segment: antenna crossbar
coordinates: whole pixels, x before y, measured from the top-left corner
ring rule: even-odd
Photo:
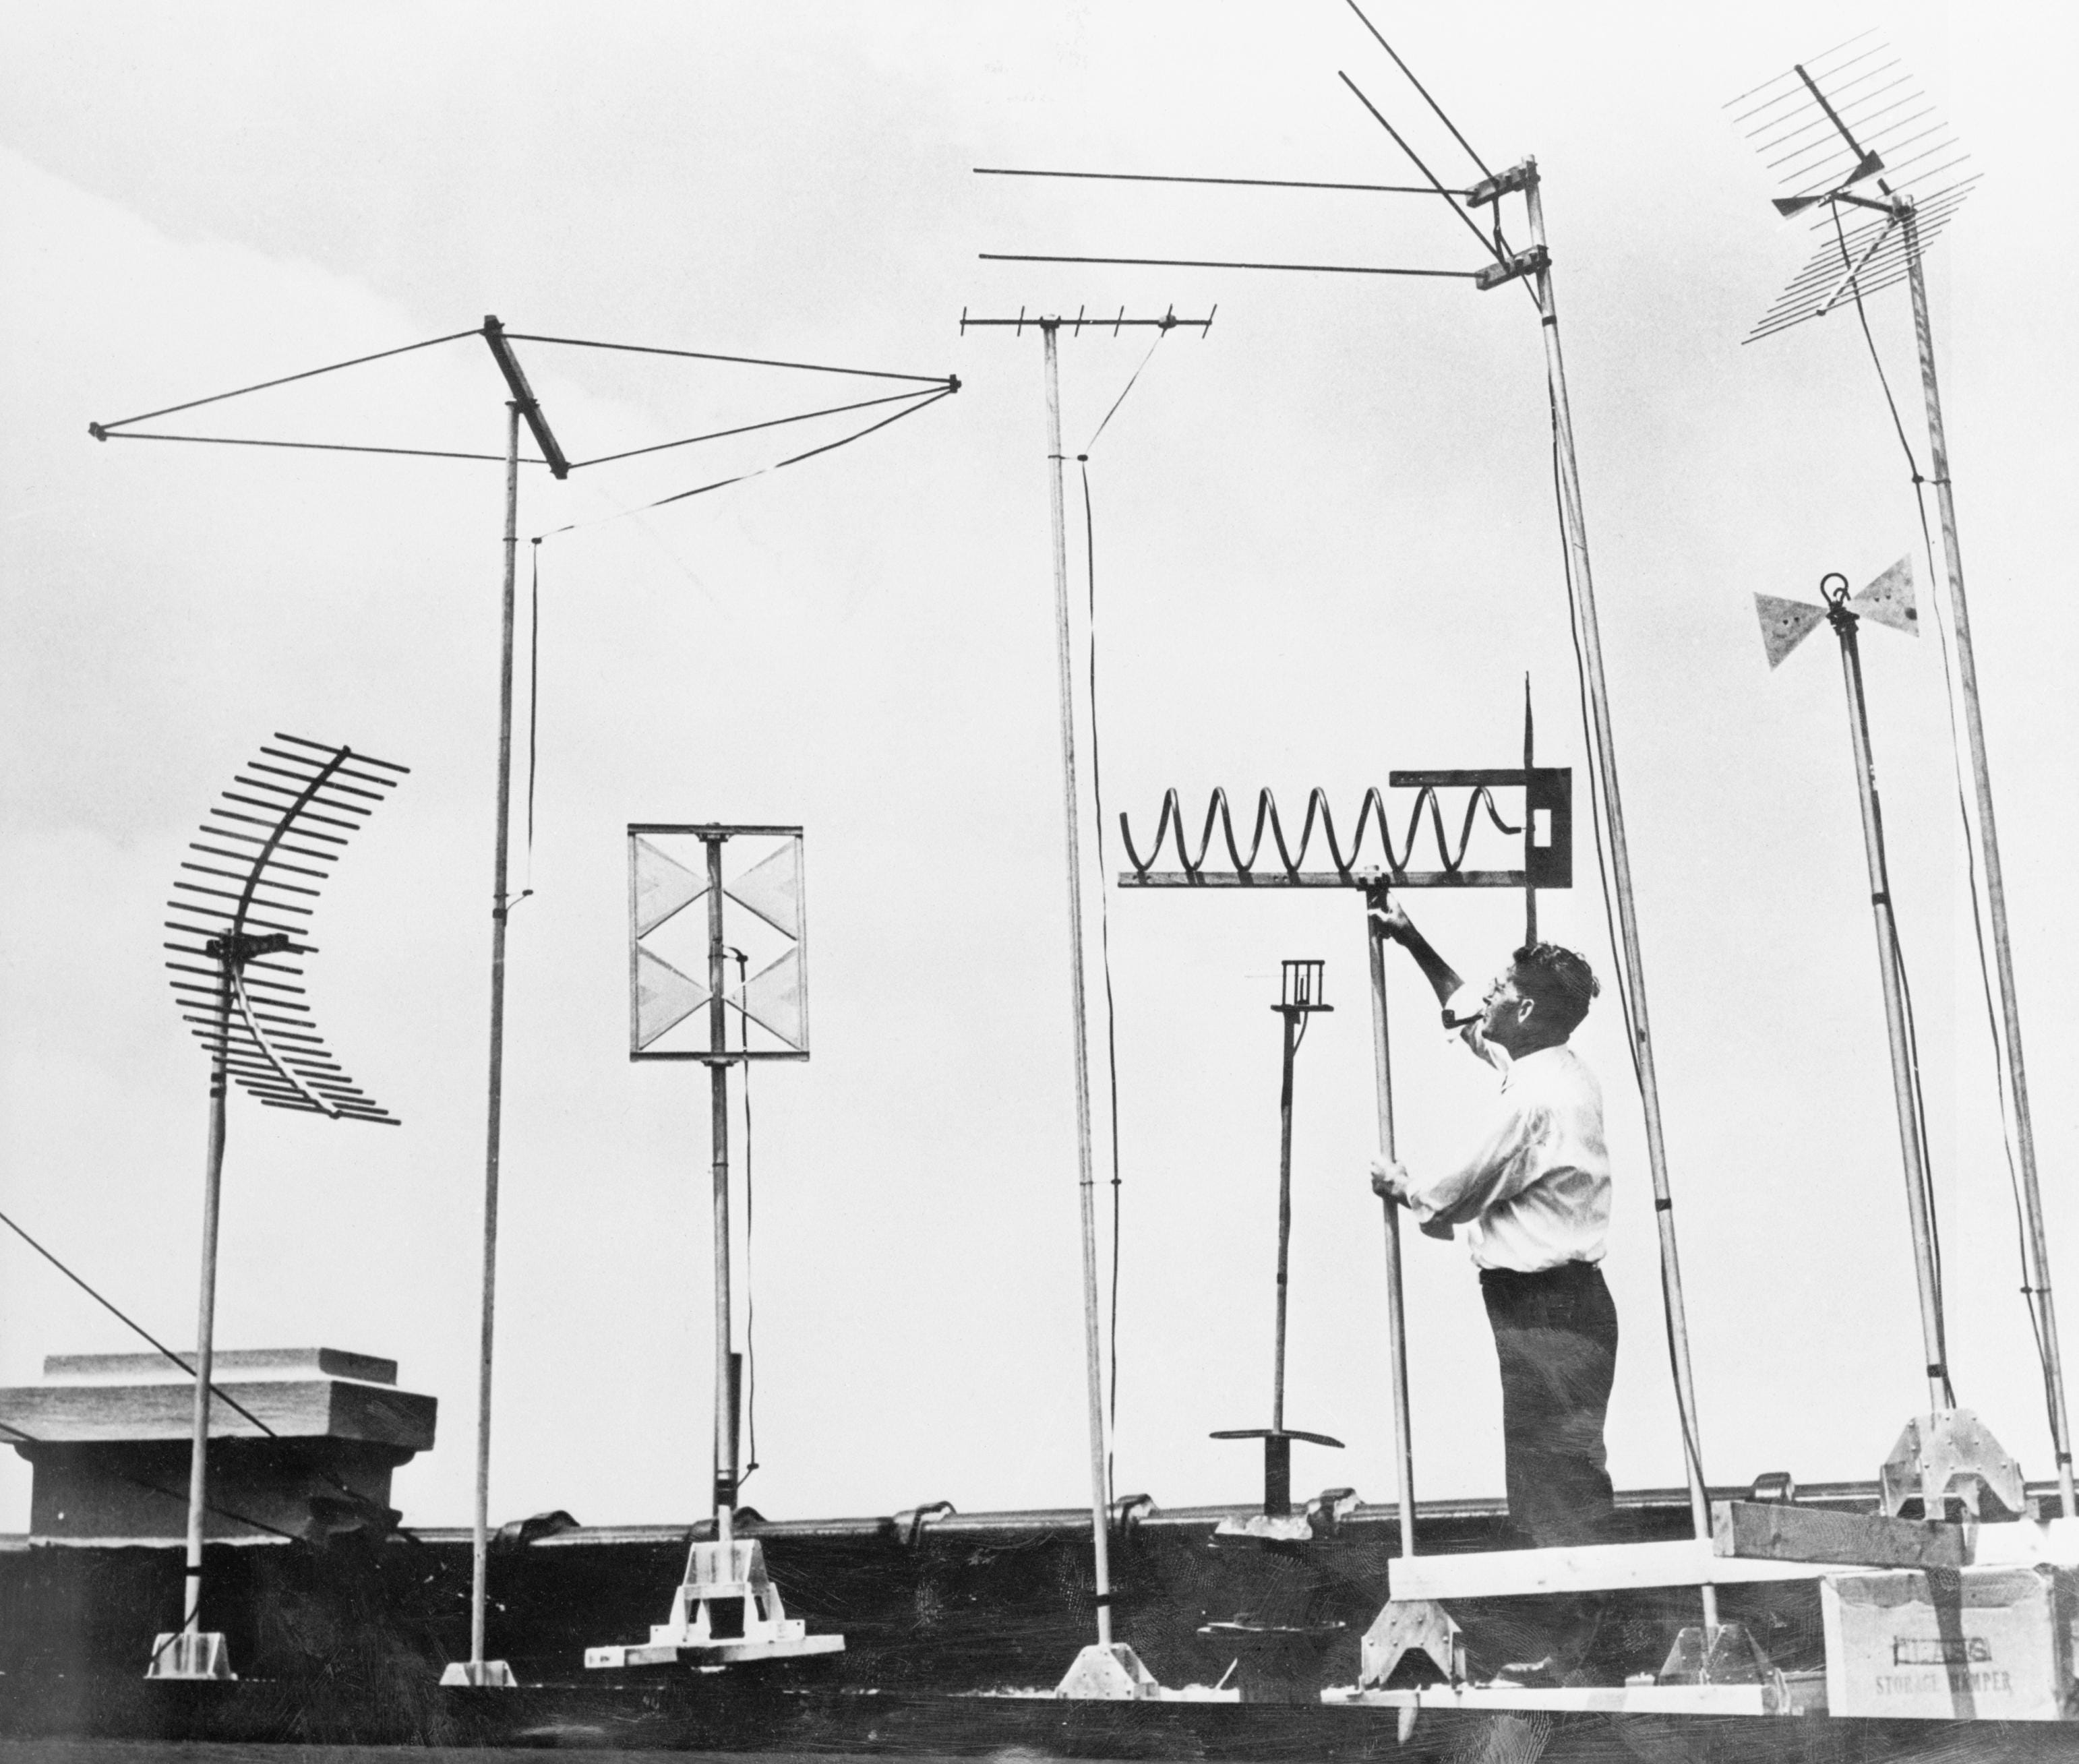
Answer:
[[[514,401],[555,479],[566,479],[571,466],[548,424],[500,320],[493,315],[486,315],[482,332],[511,391]]]
[[[1433,197],[1441,193],[1429,186],[1388,185],[1325,181],[992,167],[973,167],[976,175],[1182,184],[1197,186],[1312,190],[1346,192],[1414,194]]]
[[[1092,316],[1081,306],[1072,319],[1062,313],[1030,314],[1022,308],[1017,317],[974,317],[964,307],[960,325],[963,335],[968,328],[1010,328],[1019,334],[1028,325],[1042,331],[1067,329],[1072,336],[1080,335],[1085,328],[1116,334],[1126,328],[1154,328],[1165,332],[1173,329],[1197,328],[1203,336],[1208,333],[1218,307],[1215,305],[1203,320],[1177,317],[1172,306],[1159,317],[1128,317],[1123,306],[1115,316]]]

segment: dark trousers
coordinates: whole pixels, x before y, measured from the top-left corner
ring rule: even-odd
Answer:
[[[1533,1548],[1590,1543],[1605,1539],[1613,1504],[1603,1435],[1619,1335],[1615,1309],[1600,1270],[1592,1264],[1575,1262],[1533,1273],[1483,1269],[1480,1281],[1497,1351],[1502,1385],[1508,1503],[1512,1526]]]

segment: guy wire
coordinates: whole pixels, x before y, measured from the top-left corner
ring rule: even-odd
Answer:
[[[528,772],[526,793],[526,893],[531,893],[532,871],[535,827],[536,781],[538,767],[538,717],[539,663],[539,560],[542,540],[538,537],[531,540],[529,655],[528,717]]]
[[[1077,458],[1081,477],[1086,518],[1087,600],[1090,624],[1089,669],[1092,787],[1099,886],[1101,965],[1105,991],[1112,1196],[1112,1263],[1110,1299],[1107,1432],[1115,1448],[1119,1370],[1118,1332],[1121,1256],[1122,1181],[1119,1137],[1115,998],[1109,952],[1109,887],[1105,861],[1098,720],[1094,515],[1088,466],[1089,454],[1136,383],[1168,332],[1161,329]],[[1108,1453],[1106,1480],[1112,1485],[1114,1461]]]
[[[2031,1284],[2033,1270],[2014,1149],[2007,1076],[2002,1055],[2006,1039],[1996,1005],[1986,948],[1969,803],[1964,782],[1956,703],[1947,625],[1939,616],[1933,619],[1943,656],[1943,676],[1951,737],[1952,765],[1965,858],[1977,959],[1993,1054],[2002,1143],[2014,1205],[2024,1298],[2038,1356],[2053,1444],[2056,1438],[2056,1401],[2037,1288]],[[1857,272],[1851,259],[1836,202],[1829,206],[1859,325],[1910,470],[1931,595],[1939,578],[1926,503],[1924,478],[1906,433],[1868,319]],[[1919,1095],[1917,1047],[1914,1055],[1916,1097]],[[1939,1241],[1936,1246],[1937,1286],[1939,1292]]]
[[[5,1213],[0,1211],[0,1221],[52,1267],[165,1359],[192,1379],[197,1376],[196,1368],[105,1297]],[[232,1398],[212,1380],[209,1386],[211,1398],[235,1412],[269,1438],[280,1438],[279,1433]],[[333,1473],[321,1469],[318,1472],[343,1495],[358,1502],[362,1499]],[[210,1510],[265,1531],[273,1528],[213,1506]]]

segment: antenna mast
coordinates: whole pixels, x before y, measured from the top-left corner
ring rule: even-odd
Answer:
[[[2023,1281],[2037,1320],[2060,1500],[2066,1517],[2078,1516],[2068,1405],[2052,1294],[2005,890],[1924,273],[1924,249],[1968,196],[1978,174],[1959,174],[1968,155],[1918,94],[1905,99],[1869,83],[1898,65],[1896,57],[1872,69],[1868,64],[1890,52],[1865,33],[1731,101],[1747,107],[1733,119],[1766,153],[1812,135],[1784,158],[1786,194],[1773,201],[1785,218],[1822,208],[1819,248],[1745,341],[1751,342],[1852,303],[1861,316],[1864,296],[1904,280],[1909,286],[1947,584],[1955,712],[1961,723],[1972,783],[1965,834],[1981,868],[1998,997],[1997,1049],[2007,1100],[2025,1223]],[[1871,217],[1846,226],[1843,210]],[[1922,479],[1914,461],[1916,501]],[[1878,197],[1856,189],[1873,182]]]
[[[1109,1555],[1110,1499],[1106,1432],[1083,940],[1080,818],[1074,718],[1073,642],[1068,583],[1057,336],[1065,324],[1077,336],[1086,328],[1085,311],[1069,320],[1056,315],[1032,319],[976,319],[963,311],[960,328],[1007,328],[1020,336],[1029,324],[1042,339],[1045,394],[1070,967],[1070,1002],[1075,1093],[1097,1641],[1079,1654],[1059,1690],[1063,1695],[1140,1695],[1153,1682],[1130,1645],[1114,1643]],[[1172,307],[1159,318],[1127,318],[1123,307],[1115,317],[1088,321],[1088,328],[1116,335],[1124,328],[1210,328],[1213,312],[1201,320],[1179,320]]]

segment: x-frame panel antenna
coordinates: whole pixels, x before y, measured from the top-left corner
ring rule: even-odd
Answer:
[[[168,904],[171,983],[183,1020],[228,1075],[266,1106],[393,1125],[396,1118],[350,1081],[317,1035],[302,984],[299,959],[317,952],[307,932],[320,887],[350,838],[409,768],[347,749],[278,733],[234,780],[203,824]]]

